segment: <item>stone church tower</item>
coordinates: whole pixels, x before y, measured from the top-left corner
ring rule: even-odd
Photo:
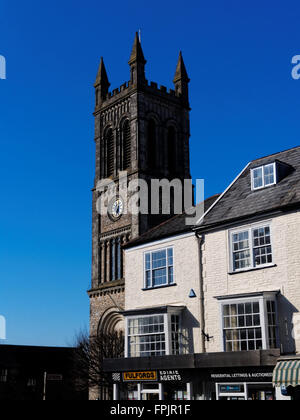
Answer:
[[[90,298],[90,333],[93,337],[100,330],[107,332],[123,328],[122,317],[119,313],[124,307],[124,267],[122,245],[140,235],[163,220],[163,216],[137,215],[122,213],[127,204],[119,191],[119,171],[128,171],[128,181],[138,178],[150,183],[151,179],[190,179],[189,150],[189,111],[188,86],[189,80],[181,53],[179,57],[174,79],[174,90],[168,90],[163,86],[158,87],[157,83],[147,81],[145,75],[145,60],[140,41],[136,33],[129,62],[130,70],[130,80],[111,92],[109,90],[110,85],[103,60],[101,60],[95,84],[96,102],[94,115],[95,120],[96,169],[93,196],[93,220],[92,239],[93,243],[92,264],[92,286],[88,293]],[[102,199],[101,193],[96,190],[97,183],[104,178],[116,182],[116,199],[109,203],[107,213],[100,215],[96,209],[96,201]]]

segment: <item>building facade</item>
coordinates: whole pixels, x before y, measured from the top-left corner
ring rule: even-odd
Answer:
[[[268,400],[297,398],[300,382],[300,327],[299,313],[300,303],[299,287],[300,269],[299,255],[300,243],[300,147],[251,162],[221,196],[212,198],[206,205],[208,209],[192,230],[183,227],[184,214],[175,218],[132,241],[125,247],[126,263],[125,309],[122,314],[125,320],[125,358],[121,360],[106,360],[105,369],[112,372],[116,399],[185,399]]]

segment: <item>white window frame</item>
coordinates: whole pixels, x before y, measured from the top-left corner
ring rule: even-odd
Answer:
[[[261,189],[277,184],[277,179],[276,162],[269,164],[258,167],[251,169],[251,189],[253,190],[257,190]],[[274,180],[274,182],[269,184],[265,184],[265,168],[269,167],[272,166],[273,166]],[[262,169],[262,179],[263,183],[262,186],[258,187],[254,187],[254,171],[259,169]]]
[[[264,295],[258,296],[241,297],[237,298],[223,299],[219,302],[220,310],[221,339],[221,347],[225,353],[226,352],[226,348],[224,332],[225,329],[223,311],[223,306],[233,304],[239,304],[253,302],[259,302],[260,315],[260,326],[262,333],[262,349],[265,350],[269,349],[269,343],[268,320],[267,305],[267,301],[271,300],[275,302],[276,320],[276,347],[280,346],[279,345],[278,322],[278,308],[276,296],[272,293],[265,293]],[[245,328],[250,329],[253,327],[246,327]],[[231,352],[234,353],[234,351]]]
[[[143,281],[144,287],[143,285],[144,290],[149,290],[164,287],[175,285],[175,272],[174,268],[175,264],[174,257],[174,247],[172,246],[168,246],[168,247],[150,250],[145,251],[143,254]],[[153,284],[152,269],[153,271],[152,264],[152,254],[157,252],[161,252],[162,251],[166,251],[166,257],[167,279],[167,283],[155,286]],[[151,254],[150,263],[151,265],[150,269],[151,275],[151,286],[147,287],[146,270],[146,257],[147,254]],[[169,275],[168,271],[169,267],[168,262],[169,259],[168,254],[168,250],[172,248],[173,268],[173,281],[169,283]]]
[[[181,311],[176,310],[171,312],[161,313],[157,312],[157,313],[141,315],[135,315],[125,316],[125,358],[130,358],[129,353],[129,346],[128,325],[129,325],[128,321],[131,319],[146,318],[154,316],[164,316],[164,333],[155,333],[158,334],[165,334],[165,355],[172,355],[172,339],[171,316],[174,315],[179,315],[179,321],[180,335],[182,330],[182,315]],[[182,343],[180,340],[180,354],[184,353],[183,352]],[[136,356],[139,357],[144,357],[142,356]],[[148,334],[143,334],[146,335]],[[156,356],[151,356],[154,357]]]
[[[257,269],[274,266],[274,251],[272,237],[272,224],[270,220],[264,222],[247,225],[234,229],[228,230],[229,238],[230,262],[229,272],[235,273]],[[269,246],[271,246],[272,254],[272,262],[270,263],[255,265],[254,254],[253,235],[253,231],[260,228],[264,228],[269,226],[270,232],[270,242]],[[248,230],[249,237],[250,259],[251,265],[248,267],[237,269],[234,266],[234,260],[233,256],[234,252],[233,245],[233,235],[244,232]]]

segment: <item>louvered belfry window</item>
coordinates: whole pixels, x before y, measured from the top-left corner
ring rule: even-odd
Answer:
[[[156,169],[156,127],[155,120],[151,119],[148,124],[148,168],[151,169]]]
[[[108,177],[113,175],[114,173],[114,160],[115,162],[114,155],[114,142],[113,133],[112,129],[109,129],[106,134],[105,138],[106,142],[106,153],[107,171],[107,175]]]
[[[130,167],[131,165],[131,135],[130,124],[128,120],[127,119],[124,123],[123,128],[123,168],[124,170]]]
[[[174,127],[169,127],[168,132],[168,145],[167,143],[168,151],[168,165],[169,173],[173,174],[176,170],[176,133]]]

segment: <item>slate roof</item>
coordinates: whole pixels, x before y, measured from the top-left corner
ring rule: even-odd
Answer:
[[[177,215],[155,227],[146,232],[137,238],[131,241],[124,245],[125,249],[145,243],[173,236],[187,232],[192,231],[193,226],[189,225],[186,225],[186,221],[187,213],[182,213],[184,214]],[[209,208],[216,200],[220,196],[218,194],[208,198],[204,202],[204,209],[206,212]]]
[[[213,226],[238,219],[278,211],[285,211],[292,208],[300,207],[300,146],[252,161],[244,170],[238,178],[213,207],[204,218],[200,226],[200,230],[209,226]],[[279,166],[287,169],[276,185],[271,186],[257,190],[251,191],[251,169],[275,162],[276,162],[280,165]]]

